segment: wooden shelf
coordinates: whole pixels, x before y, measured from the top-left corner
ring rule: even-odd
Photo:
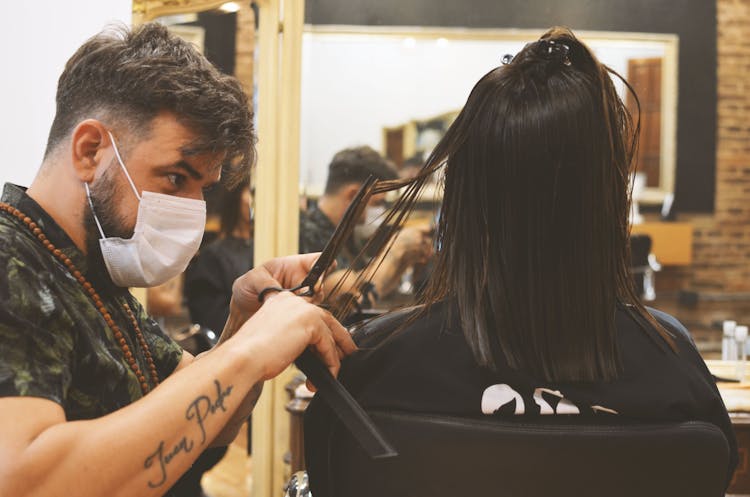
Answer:
[[[652,252],[656,257],[658,262],[663,265],[689,265],[692,263],[693,235],[693,227],[691,223],[673,222],[646,222],[632,225],[631,234],[647,234],[651,236],[652,242]]]

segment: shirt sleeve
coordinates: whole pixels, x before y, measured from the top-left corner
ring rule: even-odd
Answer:
[[[323,231],[306,213],[301,213],[300,217],[299,234],[299,253],[309,253],[321,251],[326,245],[331,234]]]
[[[62,306],[57,303],[50,289],[47,273],[37,274],[26,264],[12,256],[0,261],[0,266],[7,272],[0,285],[0,365],[0,397],[39,397],[48,399],[62,405],[72,381],[71,365],[73,361],[75,337],[75,324]]]

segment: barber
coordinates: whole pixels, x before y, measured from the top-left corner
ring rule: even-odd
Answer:
[[[334,375],[341,356],[355,349],[345,329],[328,313],[289,292],[269,296],[261,308],[257,298],[260,289],[270,286],[291,287],[302,279],[314,261],[315,254],[273,259],[242,276],[234,282],[230,314],[218,346],[196,359],[173,342],[130,294],[127,288],[155,286],[182,272],[200,244],[205,223],[204,189],[221,180],[230,184],[247,175],[254,156],[254,133],[248,101],[236,79],[221,74],[189,44],[171,35],[159,24],[147,24],[133,31],[123,30],[99,34],[82,45],[67,63],[58,83],[57,108],[42,166],[29,189],[7,184],[0,203],[0,264],[5,274],[0,290],[0,496],[162,496],[205,448],[230,442],[258,399],[262,382],[282,372],[307,346],[312,346]]]

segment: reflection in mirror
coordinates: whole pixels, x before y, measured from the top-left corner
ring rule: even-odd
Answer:
[[[227,2],[217,7],[207,10],[162,16],[153,19],[166,25],[174,33],[196,46],[206,57],[224,73],[235,76],[241,83],[249,96],[257,115],[257,95],[253,69],[254,65],[256,38],[257,10],[248,2]],[[208,216],[206,235],[204,245],[219,236],[220,211],[221,197],[227,193],[220,187],[206,193]]]
[[[303,39],[302,93],[301,179],[303,190],[313,195],[320,194],[325,180],[327,163],[338,149],[355,144],[367,144],[386,154],[399,165],[408,156],[421,151],[440,136],[424,131],[442,127],[439,121],[448,121],[463,105],[473,84],[484,74],[501,63],[502,56],[518,52],[526,42],[536,39],[540,32],[528,30],[448,30],[433,31],[393,28],[344,28],[307,26]],[[647,174],[646,186],[656,195],[673,191],[676,99],[676,37],[672,35],[582,32],[581,36],[602,61],[631,82],[640,97],[642,125],[649,134],[644,133],[639,170]],[[615,85],[622,98],[632,104],[622,82],[615,80]]]
[[[472,87],[485,73],[501,64],[504,56],[516,54],[525,44],[538,38],[544,30],[506,30],[376,27],[308,26],[303,36],[301,104],[300,190],[304,200],[301,206],[314,208],[325,191],[329,165],[335,154],[343,149],[367,145],[389,160],[399,175],[408,176],[414,163],[420,164],[428,155],[462,107]],[[660,204],[673,190],[676,128],[677,37],[673,35],[583,32],[579,36],[593,49],[598,58],[629,81],[639,95],[641,110],[641,144],[637,158],[638,184],[644,184],[637,194],[639,202]],[[413,301],[418,289],[413,280],[424,268],[409,267],[403,273],[395,291],[380,298],[378,307],[389,307]],[[408,223],[428,231],[434,226],[440,189],[428,190]],[[614,77],[618,93],[633,111],[637,106],[623,83]]]
[[[253,263],[253,211],[249,185],[243,183],[232,192],[220,185],[204,193],[207,211],[207,223],[200,249],[184,273],[162,285],[147,290],[148,311],[161,322],[163,328],[187,351],[195,356],[205,351],[215,344],[227,318],[233,280],[251,268]],[[177,5],[152,2],[134,5],[134,12],[145,13],[144,19],[165,24],[169,30],[192,44],[223,73],[234,76],[240,81],[257,114],[257,101],[254,78],[257,10],[248,2],[192,2]],[[206,449],[198,458],[188,472],[177,481],[171,491],[176,495],[219,495],[226,485],[224,475],[232,465],[245,469],[251,431],[249,427],[238,438],[242,448],[235,441],[230,448],[216,447]],[[247,496],[251,491],[249,478],[237,481],[237,492]],[[163,301],[173,303],[168,312],[162,311],[156,304]],[[154,17],[144,10],[147,6],[164,15]]]

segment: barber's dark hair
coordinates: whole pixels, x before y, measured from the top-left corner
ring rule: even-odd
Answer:
[[[223,74],[206,59],[189,43],[170,33],[164,25],[149,23],[131,30],[121,26],[104,31],[85,42],[69,60],[58,82],[56,114],[49,135],[45,156],[49,155],[61,141],[65,139],[79,122],[87,118],[97,118],[112,124],[126,126],[133,134],[148,135],[150,121],[163,110],[173,113],[180,122],[199,137],[185,152],[189,154],[210,153],[223,154],[224,178],[230,185],[248,175],[250,166],[255,158],[255,135],[250,104],[240,84],[234,77]]]
[[[349,184],[363,184],[371,174],[378,180],[392,180],[398,177],[393,166],[375,150],[367,145],[342,150],[335,154],[328,168],[328,176],[325,189],[325,194],[333,194],[337,192],[343,187]]]
[[[629,272],[629,181],[639,128],[617,95],[608,69],[566,28],[553,28],[509,61],[482,77],[470,94],[466,105],[427,161],[426,170],[446,161],[444,198],[440,215],[435,266],[424,298],[427,305],[448,297],[456,300],[463,330],[478,364],[494,369],[502,356],[512,368],[521,369],[549,381],[574,381],[613,380],[621,370],[616,343],[615,312],[618,305],[629,309],[655,341],[676,350],[673,339],[644,308],[636,294]]]

